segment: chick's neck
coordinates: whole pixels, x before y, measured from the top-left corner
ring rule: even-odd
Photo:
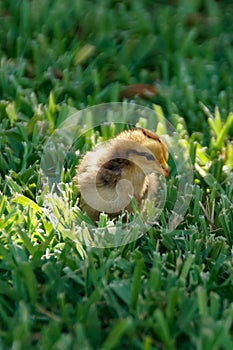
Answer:
[[[126,180],[130,181],[131,184],[134,190],[134,198],[135,198],[137,202],[139,202],[143,196],[147,188],[146,176],[140,167],[134,164],[134,165],[127,169],[125,169],[122,171],[121,178]]]

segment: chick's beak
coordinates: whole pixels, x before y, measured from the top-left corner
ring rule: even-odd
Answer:
[[[164,168],[163,171],[163,173],[165,177],[169,177],[169,169],[168,168]]]

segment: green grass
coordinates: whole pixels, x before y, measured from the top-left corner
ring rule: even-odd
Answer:
[[[231,1],[195,0],[185,1],[119,0],[77,1],[47,0],[35,1],[0,2],[0,252],[0,349],[59,349],[102,350],[125,349],[151,350],[164,349],[231,350],[233,346],[233,274],[232,263],[233,227],[233,65],[233,6]],[[106,102],[117,102],[119,93],[125,86],[136,83],[155,84],[159,94],[149,99],[137,97],[131,102],[157,109],[162,121],[166,118],[172,123],[193,167],[194,177],[191,189],[190,202],[184,217],[175,230],[169,230],[168,224],[176,200],[179,183],[174,165],[171,160],[171,176],[167,181],[167,194],[165,206],[156,225],[138,240],[116,248],[95,248],[87,247],[74,240],[72,232],[61,225],[55,230],[44,209],[47,188],[42,193],[38,188],[40,165],[47,140],[68,117],[72,110],[84,108]],[[85,135],[74,144],[67,154],[60,178],[64,201],[54,214],[58,217],[75,204],[77,194],[71,183],[79,157],[75,152],[78,148],[81,154],[100,140],[105,140],[119,130],[113,126],[109,128],[103,126]],[[103,215],[99,226],[106,227],[110,224]],[[85,229],[86,216],[79,212],[79,219]]]

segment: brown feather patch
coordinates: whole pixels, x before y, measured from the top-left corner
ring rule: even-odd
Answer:
[[[151,131],[147,129],[142,129],[142,128],[140,129],[145,136],[149,138],[157,141],[161,143],[161,141],[159,137],[154,133]]]

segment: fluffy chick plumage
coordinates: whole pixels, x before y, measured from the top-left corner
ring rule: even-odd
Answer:
[[[156,182],[153,173],[159,173],[167,176],[169,175],[167,162],[168,158],[168,150],[166,144],[154,133],[149,130],[140,128],[135,128],[122,132],[114,138],[101,145],[92,151],[87,152],[79,164],[75,178],[75,182],[81,195],[81,208],[90,216],[93,221],[97,221],[101,211],[107,213],[112,217],[115,217],[125,209],[132,212],[132,197],[140,209],[144,200],[148,194],[148,186],[150,182],[156,191]]]

